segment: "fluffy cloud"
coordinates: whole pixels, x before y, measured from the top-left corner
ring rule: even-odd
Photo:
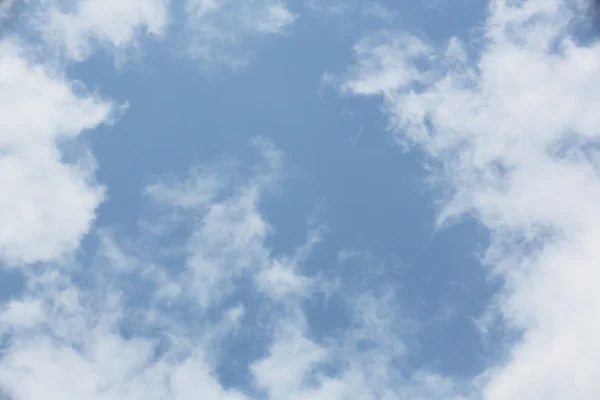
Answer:
[[[17,43],[5,39],[0,45],[0,92],[3,99],[0,103],[0,118],[4,127],[0,136],[0,186],[4,188],[0,201],[1,218],[3,222],[0,228],[0,260],[13,264],[30,263],[40,261],[50,261],[67,255],[78,247],[80,239],[87,231],[95,215],[95,209],[103,199],[104,189],[93,182],[94,162],[86,157],[79,158],[79,162],[68,164],[63,161],[59,145],[62,141],[73,140],[84,131],[95,127],[106,120],[110,115],[112,104],[95,96],[76,92],[73,84],[56,72],[31,61]]]
[[[93,45],[97,44],[108,47],[112,50],[123,51],[135,45],[140,30],[149,35],[160,36],[164,31],[168,23],[168,0],[130,0],[126,1],[110,0],[80,0],[73,3],[57,1],[43,4],[38,12],[39,16],[36,23],[41,31],[44,40],[52,46],[64,49],[67,57],[76,61],[81,61],[90,55]]]
[[[94,40],[118,49],[134,44],[137,27],[146,26],[151,33],[160,33],[166,22],[166,2],[114,2],[84,0],[67,4],[59,1],[21,4],[22,24],[20,31],[41,31],[43,45],[35,46],[9,34],[0,43],[0,88],[2,98],[0,111],[3,127],[0,137],[0,186],[5,188],[0,203],[3,223],[0,229],[0,261],[15,265],[62,260],[74,251],[94,220],[96,209],[104,197],[104,188],[94,181],[95,162],[92,156],[84,151],[67,161],[62,146],[77,139],[81,133],[110,122],[116,108],[114,104],[86,91],[81,83],[72,81],[55,65],[59,65],[49,49],[64,48],[68,59],[81,60],[88,56]],[[6,9],[13,2],[5,2],[1,5]]]
[[[190,55],[208,65],[225,65],[235,68],[243,66],[247,61],[249,53],[241,46],[252,38],[258,36],[270,36],[283,34],[286,30],[296,20],[296,15],[290,11],[283,0],[188,0],[186,4],[187,28],[190,35],[189,44]]]
[[[506,361],[490,367],[484,375],[483,398],[491,400],[509,399],[594,399],[600,397],[600,385],[594,375],[600,368],[600,349],[595,338],[600,337],[600,326],[596,323],[600,305],[596,283],[600,275],[596,242],[600,217],[600,181],[598,177],[598,140],[600,136],[600,43],[594,38],[575,36],[571,30],[586,13],[586,2],[573,0],[531,0],[524,2],[493,0],[484,30],[481,49],[468,49],[457,38],[441,49],[407,33],[372,36],[362,41],[356,47],[357,64],[346,76],[342,89],[360,95],[381,95],[399,142],[418,146],[430,159],[440,183],[449,194],[440,214],[440,223],[464,214],[472,215],[490,229],[493,239],[484,260],[504,282],[504,288],[493,307],[500,315],[502,324],[521,333]]]

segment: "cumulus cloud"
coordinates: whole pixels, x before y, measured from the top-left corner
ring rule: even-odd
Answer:
[[[215,65],[224,65],[234,68],[242,67],[247,61],[250,54],[242,46],[255,37],[265,37],[284,34],[293,23],[297,17],[287,6],[284,0],[187,0],[186,5],[187,22],[186,24],[189,35],[189,52],[192,57],[202,62],[204,66]]]
[[[344,79],[343,90],[360,95],[381,95],[399,143],[418,146],[429,158],[439,182],[449,194],[440,213],[440,224],[465,214],[471,215],[488,227],[492,235],[492,243],[484,258],[493,273],[503,279],[504,287],[492,308],[498,311],[502,324],[521,333],[507,358],[490,367],[482,376],[486,382],[481,391],[484,399],[594,399],[600,397],[600,386],[594,376],[600,368],[600,350],[596,339],[600,334],[596,316],[600,312],[596,284],[599,276],[597,246],[593,244],[598,234],[600,183],[598,176],[598,141],[600,133],[600,43],[594,38],[576,36],[571,29],[584,20],[589,3],[573,0],[532,0],[521,2],[495,0],[490,2],[489,15],[480,38],[481,48],[473,49],[454,37],[442,48],[406,32],[368,37],[356,46],[356,64]]]
[[[65,256],[78,247],[80,239],[87,232],[95,214],[95,210],[104,197],[104,189],[93,181],[94,162],[88,157],[80,158],[78,162],[68,164],[63,161],[59,145],[63,141],[76,139],[83,131],[94,128],[108,119],[114,105],[93,95],[83,93],[58,72],[31,61],[16,42],[6,40],[0,43],[0,90],[3,100],[0,105],[0,118],[4,127],[0,136],[0,185],[3,189],[0,205],[2,224],[0,228],[0,260],[12,264],[19,264],[54,260]]]
[[[0,116],[3,128],[0,134],[0,186],[4,188],[0,201],[3,222],[0,228],[0,262],[16,265],[62,260],[74,251],[94,220],[96,209],[104,197],[104,187],[94,181],[95,162],[91,154],[80,153],[70,162],[66,162],[61,146],[76,139],[84,132],[110,122],[116,108],[115,104],[87,91],[80,82],[71,81],[57,65],[61,64],[48,49],[64,48],[67,57],[78,62],[88,56],[95,41],[120,49],[135,43],[135,30],[145,25],[150,33],[161,33],[166,23],[166,3],[162,1],[150,2],[144,1],[130,2],[82,0],[74,3],[57,1],[20,4],[21,25],[18,29],[23,32],[42,32],[41,43],[24,42],[13,34],[7,35],[0,44],[0,89],[3,100],[0,105]],[[12,5],[11,1],[2,3],[3,10]]]

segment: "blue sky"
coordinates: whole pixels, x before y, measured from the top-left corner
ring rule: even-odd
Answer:
[[[600,193],[597,145],[600,134],[600,58],[590,22],[590,4],[582,0],[473,1],[201,0],[8,1],[1,2],[0,90],[0,238],[0,394],[16,400],[58,399],[357,400],[410,400],[597,399],[600,395],[595,373],[600,367],[596,250]]]

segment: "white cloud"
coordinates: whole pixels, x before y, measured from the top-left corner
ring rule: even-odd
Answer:
[[[78,247],[81,237],[87,232],[95,214],[95,210],[104,197],[104,189],[93,182],[94,162],[82,157],[77,164],[67,164],[62,159],[59,142],[76,139],[81,132],[90,129],[107,120],[111,112],[112,104],[91,95],[76,93],[72,83],[54,71],[30,61],[18,45],[14,41],[6,40],[0,43],[0,114],[3,126],[0,136],[0,187],[4,187],[0,202],[1,223],[0,230],[0,260],[16,264],[49,261],[65,256]]]
[[[43,35],[43,39],[52,46],[57,46],[64,49],[67,57],[75,61],[82,61],[90,55],[95,44],[102,45],[121,52],[135,46],[141,30],[150,35],[159,36],[165,31],[169,21],[169,0],[130,0],[126,1],[112,0],[79,0],[73,3],[65,3],[58,1],[47,3],[38,11],[39,16],[37,24]]]
[[[6,127],[0,135],[0,186],[12,191],[0,201],[0,261],[11,264],[43,263],[24,272],[28,284],[23,295],[0,306],[0,391],[16,399],[193,399],[203,396],[212,400],[287,399],[394,399],[461,400],[475,386],[485,399],[597,399],[600,391],[595,375],[600,368],[597,280],[598,195],[597,154],[600,76],[597,44],[585,45],[571,39],[566,31],[574,11],[565,0],[531,0],[521,5],[494,1],[486,30],[488,40],[477,60],[470,62],[458,39],[441,51],[408,34],[373,36],[356,45],[358,63],[350,73],[343,89],[362,95],[383,94],[394,126],[405,135],[400,140],[418,144],[437,166],[451,194],[439,220],[471,212],[495,234],[485,259],[507,283],[496,305],[506,324],[524,332],[506,363],[495,365],[469,386],[423,369],[415,372],[405,361],[409,348],[404,340],[407,323],[392,295],[362,294],[351,300],[353,324],[341,334],[318,338],[313,334],[303,308],[307,295],[321,289],[318,277],[305,275],[302,267],[321,238],[318,229],[292,254],[273,254],[266,238],[275,231],[261,211],[261,198],[279,183],[282,155],[264,140],[258,144],[265,163],[249,178],[219,164],[195,170],[188,179],[174,179],[149,186],[146,193],[175,216],[152,235],[168,234],[169,224],[183,224],[192,231],[166,250],[155,242],[126,246],[119,237],[105,230],[94,266],[57,266],[74,251],[93,220],[104,189],[93,181],[94,164],[83,156],[75,165],[64,162],[59,145],[108,120],[113,104],[82,92],[58,71],[30,62],[17,43],[9,40],[0,44],[0,116]],[[135,27],[146,26],[151,32],[160,33],[166,20],[142,3],[119,4],[119,27],[104,13],[90,13],[99,3],[84,0],[52,28],[74,60],[86,58],[94,40],[120,49],[135,43]],[[235,3],[204,2],[197,2],[190,23],[208,35],[200,38],[200,58],[223,60],[234,57],[213,44],[238,45],[246,36],[275,34],[294,20],[282,3],[261,3],[248,14]],[[244,389],[225,386],[218,371],[223,343],[241,332],[267,340],[267,351],[247,365],[253,387]],[[260,307],[278,309],[267,315],[266,327],[249,324],[247,307],[236,297],[243,279]],[[167,250],[183,256],[182,266],[161,260]],[[220,32],[222,15],[237,29]],[[340,261],[353,255],[340,253]]]
[[[187,0],[186,6],[187,20],[187,27],[189,35],[189,51],[191,56],[203,63],[203,68],[213,65],[226,65],[233,68],[242,67],[247,61],[250,54],[243,49],[243,45],[256,36],[271,36],[284,34],[288,27],[292,25],[297,17],[287,6],[283,0]]]
[[[216,340],[235,329],[244,313],[243,307],[234,307],[223,311],[220,320],[201,332],[192,331],[173,315],[161,311],[154,302],[133,307],[127,306],[137,294],[130,291],[126,280],[143,270],[125,271],[118,265],[107,263],[89,271],[84,281],[76,280],[79,271],[45,266],[31,273],[23,300],[10,301],[0,312],[0,336],[3,340],[3,356],[0,362],[0,388],[12,398],[23,399],[98,399],[115,398],[140,399],[192,399],[201,394],[217,400],[246,399],[244,395],[222,387],[214,371],[213,350]],[[151,277],[141,275],[143,282],[151,284]],[[168,345],[161,353],[160,346],[163,342]],[[127,330],[132,331],[130,337],[126,337]]]
[[[269,268],[277,263],[263,243],[269,227],[258,210],[260,195],[273,185],[279,166],[279,152],[264,141],[257,141],[265,160],[264,171],[230,192],[214,197],[193,191],[206,189],[206,182],[173,187],[170,183],[152,186],[148,193],[200,220],[188,244],[188,273],[177,275],[159,267],[160,250],[148,260],[117,242],[108,230],[101,233],[100,253],[92,265],[80,266],[70,256],[78,247],[94,218],[96,208],[104,196],[104,188],[94,182],[94,163],[90,155],[82,155],[73,163],[66,163],[60,147],[65,141],[76,140],[81,133],[109,120],[114,104],[88,94],[59,71],[29,60],[23,46],[7,39],[0,44],[0,97],[0,119],[4,122],[0,138],[0,186],[6,188],[0,201],[0,261],[9,265],[38,264],[23,270],[27,283],[24,293],[0,306],[0,334],[2,349],[0,364],[0,392],[12,399],[100,399],[115,398],[138,399],[193,399],[201,395],[214,400],[241,400],[249,398],[239,390],[224,388],[216,371],[218,342],[238,330],[246,312],[242,304],[219,311],[216,319],[204,314],[192,300],[214,304],[230,290],[226,282],[247,266]],[[111,12],[138,13],[137,18],[93,12],[100,2],[80,2],[61,24],[48,26],[58,36],[46,39],[51,45],[64,40],[69,57],[80,60],[88,55],[94,38],[119,48],[131,43],[134,21],[151,19],[154,27],[160,26],[160,20],[129,3]],[[160,284],[201,290],[197,292],[171,290],[171,298],[156,297],[141,305],[136,296],[144,295],[130,284],[136,278],[154,294]],[[214,285],[201,281],[205,261],[218,268]],[[269,18],[262,21],[261,30],[270,31],[281,14],[271,8]],[[182,318],[179,314],[191,303],[200,320]],[[221,190],[219,183],[207,192]]]
[[[303,276],[297,275],[296,266],[292,260],[274,260],[272,264],[265,269],[259,271],[255,279],[260,290],[274,297],[284,296],[288,294],[298,294],[302,295],[306,294],[311,283],[310,279]]]
[[[254,279],[258,290],[264,292],[269,296],[277,299],[281,299],[287,296],[308,296],[316,291],[321,291],[326,292],[332,283],[327,279],[321,276],[310,278],[302,275],[298,268],[310,258],[315,246],[321,242],[323,238],[323,229],[318,228],[311,231],[305,244],[297,249],[293,256],[285,256],[273,259],[269,265],[258,272]]]
[[[382,296],[366,294],[352,300],[355,319],[354,325],[340,335],[317,342],[310,333],[310,328],[300,313],[280,320],[270,348],[265,357],[254,362],[250,367],[253,378],[259,387],[263,388],[271,400],[294,399],[343,400],[408,399],[431,400],[467,400],[451,380],[425,370],[411,371],[404,358],[405,354],[404,340],[407,321],[399,316],[392,292],[386,292]]]
[[[0,322],[5,326],[11,327],[11,329],[18,329],[22,327],[29,328],[39,323],[43,318],[42,302],[38,299],[23,299],[23,300],[8,302],[10,303],[4,305],[3,309],[0,315]]]
[[[261,198],[280,180],[283,155],[265,140],[256,142],[264,160],[251,177],[243,176],[234,169],[221,170],[221,163],[195,170],[187,180],[172,179],[151,186],[147,194],[164,205],[157,219],[166,218],[164,229],[146,233],[138,240],[124,240],[108,229],[99,232],[100,248],[91,266],[74,266],[68,269],[46,263],[26,272],[27,287],[23,295],[0,308],[0,336],[4,352],[0,364],[0,389],[15,399],[97,400],[110,398],[187,400],[202,396],[212,400],[305,399],[341,400],[388,399],[462,399],[445,395],[452,393],[452,383],[430,372],[418,372],[414,377],[404,360],[407,349],[403,341],[408,322],[399,312],[392,292],[380,296],[366,293],[350,298],[338,293],[354,319],[345,331],[316,339],[304,311],[308,294],[317,293],[323,285],[321,278],[305,274],[304,266],[324,234],[321,228],[312,229],[305,243],[289,254],[273,254],[265,240],[269,225],[261,211]],[[219,372],[230,339],[253,337],[253,343],[265,350],[243,362],[252,384],[244,388],[226,386]],[[165,234],[170,241],[169,250],[186,256],[175,266],[172,259],[163,261]],[[190,228],[190,233],[174,238],[169,231],[173,223]],[[215,176],[227,176],[231,186],[215,188]],[[168,285],[176,287],[171,296],[157,295]],[[235,295],[250,288],[251,301]],[[259,315],[249,315],[248,309],[259,307]]]
[[[280,155],[266,143],[264,148],[265,162],[264,171],[242,184],[231,193],[225,183],[235,178],[217,167],[194,171],[191,179],[181,182],[160,183],[149,187],[146,192],[155,201],[162,202],[176,207],[194,220],[193,231],[186,245],[186,278],[182,284],[187,287],[181,290],[191,291],[202,306],[207,307],[219,301],[234,289],[233,280],[258,268],[263,268],[269,257],[268,251],[264,246],[265,237],[272,230],[257,210],[262,193],[276,180],[280,165]]]
[[[316,344],[306,337],[302,327],[302,321],[293,321],[283,323],[278,327],[273,344],[265,358],[254,363],[250,368],[254,378],[260,387],[266,390],[270,399],[276,400],[283,399],[293,399],[307,397],[308,393],[304,394],[298,393],[306,391],[309,378],[315,366],[328,360],[328,350]]]
[[[419,70],[414,63],[415,59],[428,59],[434,50],[417,38],[407,34],[398,34],[381,32],[382,33],[365,38],[356,45],[354,49],[359,62],[352,72],[352,76],[359,79],[348,79],[343,86],[344,90],[357,94],[368,95],[378,93],[390,95],[390,91],[416,83],[424,83],[427,79],[427,74]]]
[[[87,92],[81,83],[70,81],[61,70],[54,67],[56,60],[48,49],[64,46],[68,57],[81,60],[89,55],[93,40],[119,49],[133,44],[137,27],[146,26],[149,32],[159,34],[166,23],[166,3],[141,1],[133,2],[83,0],[72,4],[70,8],[61,2],[21,3],[22,30],[42,29],[44,45],[36,47],[9,34],[0,44],[0,116],[3,128],[0,134],[0,186],[6,189],[0,199],[2,225],[0,229],[0,261],[10,264],[26,264],[59,260],[69,256],[79,245],[80,240],[87,232],[95,217],[95,210],[103,199],[105,189],[94,181],[95,163],[91,154],[78,154],[72,162],[66,162],[61,147],[64,143],[77,139],[81,133],[109,121],[116,105]],[[6,7],[12,2],[5,2],[2,6]]]
[[[524,336],[514,346],[507,362],[491,367],[483,377],[487,382],[482,391],[484,399],[595,399],[600,397],[600,385],[595,377],[600,367],[600,349],[595,338],[600,337],[600,326],[596,323],[600,308],[597,286],[599,276],[597,246],[593,245],[600,232],[600,187],[597,144],[600,137],[600,42],[578,40],[568,30],[585,12],[584,2],[564,0],[531,0],[524,2],[490,1],[490,13],[484,31],[484,43],[475,59],[467,60],[456,39],[451,40],[449,48],[430,53],[431,46],[404,34],[382,40],[366,39],[357,46],[357,65],[346,78],[344,89],[360,95],[382,95],[399,142],[417,144],[437,167],[439,181],[451,194],[440,214],[440,222],[467,213],[476,217],[492,231],[493,239],[485,260],[504,281],[505,286],[497,305],[505,324],[522,332]]]
[[[264,195],[277,185],[280,180],[283,155],[270,143],[262,138],[253,142],[263,156],[264,163],[253,177],[242,179],[231,163],[220,162],[208,167],[193,170],[190,177],[184,181],[171,180],[149,186],[146,191],[153,201],[173,207],[181,214],[175,220],[193,221],[192,232],[185,246],[186,260],[185,272],[182,281],[169,289],[176,294],[191,293],[202,307],[214,306],[236,289],[236,279],[251,278],[257,290],[272,298],[279,299],[288,296],[305,296],[314,290],[322,288],[327,282],[321,279],[319,286],[312,278],[301,276],[298,266],[306,261],[313,249],[322,240],[322,229],[311,230],[306,243],[297,249],[293,255],[273,256],[265,244],[268,236],[275,231],[260,213],[260,204]]]

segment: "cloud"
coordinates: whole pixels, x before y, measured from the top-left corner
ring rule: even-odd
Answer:
[[[414,83],[426,83],[428,79],[427,73],[418,69],[414,61],[420,59],[428,59],[433,54],[433,49],[421,40],[411,35],[382,32],[365,38],[355,45],[354,50],[356,56],[359,61],[348,78],[343,84],[342,90],[356,94],[369,95],[383,93],[385,94]]]
[[[7,15],[11,8],[13,4],[13,1],[11,0],[0,0],[0,19],[2,19]]]
[[[189,52],[192,58],[196,59],[203,63],[202,68],[217,65],[224,65],[234,68],[244,66],[250,55],[243,46],[254,37],[266,37],[284,34],[293,23],[297,17],[282,0],[253,0],[249,1],[231,0],[187,0],[186,5],[187,20],[186,25],[189,36]]]
[[[0,184],[7,191],[0,201],[2,224],[0,228],[0,262],[12,265],[20,265],[41,262],[62,261],[74,252],[95,218],[96,209],[104,198],[105,188],[94,180],[96,166],[92,155],[84,150],[68,160],[63,151],[65,144],[77,141],[81,134],[111,121],[118,107],[110,101],[88,92],[81,83],[71,81],[57,65],[61,64],[52,49],[63,49],[68,59],[80,61],[88,57],[95,42],[120,50],[135,44],[137,30],[144,25],[150,33],[159,34],[163,31],[167,20],[167,3],[161,1],[108,1],[84,0],[68,4],[57,1],[21,4],[19,12],[21,23],[20,32],[41,32],[41,44],[32,35],[27,43],[13,34],[7,35],[0,43],[0,90],[4,100],[0,102],[0,118],[4,127],[0,137]],[[5,2],[2,7],[7,7],[13,2]]]
[[[363,399],[431,399],[462,400],[466,399],[452,381],[430,371],[412,368],[405,359],[407,349],[404,345],[406,321],[398,312],[398,305],[394,300],[394,293],[387,291],[380,295],[364,293],[351,301],[353,322],[343,334],[318,342],[311,338],[310,329],[301,315],[281,320],[266,356],[252,364],[250,368],[253,378],[260,388],[264,389],[268,398],[273,400],[288,399],[356,400]]]
[[[336,0],[332,1],[316,0],[308,0],[305,2],[305,6],[311,11],[323,15],[341,15],[345,14],[349,12],[353,9],[357,7],[356,1],[347,1],[347,2]]]
[[[197,168],[188,177],[168,179],[149,186],[145,193],[158,213],[156,228],[137,238],[123,238],[107,227],[97,232],[98,251],[87,255],[79,244],[89,230],[106,189],[94,180],[95,162],[85,151],[68,161],[62,146],[104,123],[110,123],[116,107],[113,103],[87,92],[81,84],[70,80],[62,70],[48,66],[58,60],[54,58],[41,65],[14,37],[0,44],[0,92],[7,97],[0,108],[4,128],[0,137],[0,185],[11,191],[1,199],[0,260],[9,266],[20,266],[26,283],[23,292],[4,302],[0,308],[0,393],[11,399],[193,399],[200,395],[213,400],[246,400],[263,398],[261,392],[274,399],[283,397],[281,377],[292,386],[291,398],[376,398],[393,393],[401,373],[393,369],[397,355],[397,329],[381,319],[389,305],[372,294],[363,296],[366,309],[347,299],[353,312],[374,314],[368,318],[358,317],[343,338],[317,339],[311,335],[304,308],[310,297],[330,288],[321,276],[306,274],[303,267],[324,235],[322,228],[310,226],[306,241],[288,254],[274,254],[266,239],[275,232],[261,209],[261,200],[280,184],[284,155],[266,140],[254,142],[263,160],[249,175],[224,162]],[[135,28],[143,25],[158,33],[163,18],[139,2],[98,10],[99,2],[83,1],[70,9],[50,8],[45,45],[63,47],[69,60],[82,61],[92,53],[95,42],[118,50],[135,45]],[[226,360],[227,347],[250,334],[264,353],[244,361],[251,383],[244,387],[225,384],[219,369]],[[289,14],[275,2],[243,29],[254,34],[273,35],[289,18]],[[368,349],[354,352],[358,340]],[[284,364],[280,375],[272,372]]]
[[[11,38],[0,45],[0,91],[7,97],[0,107],[0,117],[7,128],[0,135],[0,185],[12,191],[1,199],[0,262],[10,266],[21,266],[26,288],[0,305],[0,394],[11,399],[191,399],[201,395],[213,400],[251,400],[263,398],[374,399],[404,393],[447,392],[447,388],[433,389],[429,385],[441,386],[436,374],[423,372],[429,383],[415,385],[402,359],[405,355],[400,318],[390,322],[386,316],[394,315],[390,298],[367,293],[357,299],[333,291],[337,287],[322,275],[306,273],[305,265],[325,235],[324,228],[310,224],[306,241],[288,253],[276,254],[269,246],[268,237],[276,233],[262,210],[261,201],[281,183],[284,155],[265,139],[253,143],[263,159],[247,176],[236,163],[219,162],[193,169],[189,176],[169,178],[149,186],[144,193],[154,214],[146,216],[148,230],[136,238],[124,238],[107,226],[89,235],[99,245],[92,255],[80,248],[82,238],[88,234],[106,189],[94,180],[96,165],[91,154],[78,154],[68,162],[62,144],[78,140],[82,133],[112,121],[116,105],[86,91],[82,84],[70,80],[51,57],[41,64],[27,45]],[[98,44],[119,51],[136,45],[136,30],[145,26],[153,33],[162,30],[162,17],[135,3],[94,13],[97,3],[84,1],[63,9],[50,2],[46,23],[45,47],[62,49],[71,61],[84,61]],[[337,296],[354,318],[343,334],[316,338],[307,317],[306,305],[320,296]],[[295,18],[281,3],[267,3],[252,21],[233,20],[243,28],[232,44],[248,35],[274,35]],[[261,352],[238,355],[249,380],[247,385],[227,384],[220,369],[232,354],[229,348],[248,339]],[[109,18],[105,11],[117,12],[119,18]],[[281,384],[290,385],[286,394]]]
[[[200,395],[213,400],[301,399],[356,400],[388,398],[456,399],[451,382],[428,370],[413,371],[405,359],[409,349],[404,342],[410,322],[401,312],[394,292],[352,294],[328,291],[319,275],[307,274],[305,266],[325,233],[322,228],[310,228],[306,242],[287,254],[275,254],[264,239],[274,232],[260,208],[261,200],[280,184],[284,155],[265,139],[254,142],[263,159],[253,168],[218,162],[193,169],[187,178],[168,178],[148,187],[145,195],[155,206],[148,217],[159,227],[130,240],[118,235],[116,230],[104,229],[98,232],[99,246],[91,261],[68,268],[49,262],[24,271],[27,284],[24,293],[4,304],[0,311],[0,335],[3,351],[0,360],[0,389],[12,399],[102,399],[109,398],[186,400]],[[351,318],[342,331],[315,336],[306,306],[320,295],[336,297]],[[230,358],[240,358],[249,383],[242,385],[226,384],[220,368]],[[249,339],[259,353],[231,353],[230,345]],[[230,182],[223,186],[214,182]]]
[[[362,17],[368,17],[377,19],[381,21],[388,22],[394,19],[394,14],[390,9],[380,2],[376,1],[352,0],[306,0],[303,5],[313,13],[318,16],[330,17],[334,16],[347,18],[353,14],[357,14]]]
[[[16,330],[24,327],[26,328],[34,326],[43,320],[43,313],[42,302],[38,299],[25,299],[17,302],[12,302],[4,306],[4,308],[0,315],[0,320],[4,326],[10,327],[11,329]]]
[[[115,233],[105,230],[100,232],[101,245],[91,269],[72,268],[66,269],[50,264],[43,264],[33,270],[26,270],[27,288],[21,298],[9,301],[0,311],[3,354],[0,360],[0,387],[13,398],[80,399],[123,398],[133,399],[194,398],[200,393],[212,399],[247,399],[242,392],[222,387],[215,371],[215,343],[237,330],[244,316],[244,306],[219,307],[216,319],[202,311],[229,293],[224,282],[233,278],[238,271],[235,266],[242,265],[257,252],[264,256],[264,262],[273,263],[266,249],[262,249],[260,233],[252,228],[260,217],[254,207],[246,203],[245,185],[241,184],[239,190],[224,194],[224,199],[203,203],[205,207],[185,208],[192,203],[176,203],[167,205],[175,211],[200,220],[189,237],[184,267],[179,274],[159,264],[161,253],[157,251],[148,257],[144,245],[123,247],[116,239]],[[252,179],[248,190],[260,195],[259,186],[269,182],[267,175],[277,168],[275,150],[265,142],[264,152],[267,163],[266,171]],[[177,183],[171,181],[151,186],[148,192],[163,200],[170,200],[169,196],[158,196],[176,187]],[[159,295],[165,283],[184,288],[173,298]],[[201,258],[212,264],[216,278],[201,282],[208,272],[197,260]],[[195,320],[187,321],[180,314],[188,306],[194,310]],[[209,185],[203,188],[196,179],[195,185],[185,185],[190,190],[211,190]],[[197,239],[209,233],[217,234],[216,238],[205,237],[204,241]],[[139,296],[148,296],[148,302],[139,303]]]
[[[520,2],[492,1],[480,49],[472,49],[456,38],[442,48],[407,33],[387,32],[365,38],[355,47],[357,62],[344,79],[342,90],[360,95],[381,95],[399,142],[420,147],[448,195],[440,212],[439,224],[467,214],[489,227],[493,241],[483,260],[505,285],[490,308],[490,321],[499,316],[502,325],[521,333],[505,360],[500,360],[471,382],[462,382],[410,362],[410,319],[404,314],[394,291],[325,294],[340,302],[350,321],[336,332],[317,332],[306,305],[319,308],[319,297],[332,287],[307,269],[313,250],[326,236],[323,228],[309,226],[306,242],[286,254],[275,253],[267,239],[278,232],[262,208],[263,199],[283,182],[284,155],[265,139],[254,144],[262,159],[253,169],[222,161],[196,168],[186,177],[172,177],[148,186],[144,193],[151,211],[141,237],[126,238],[107,228],[97,232],[98,252],[73,258],[90,226],[106,189],[94,181],[95,161],[86,153],[67,163],[60,145],[110,120],[115,105],[84,90],[60,71],[35,61],[13,37],[0,44],[0,109],[4,129],[0,135],[0,186],[11,191],[0,200],[0,262],[13,266],[24,266],[25,291],[0,305],[0,393],[14,399],[193,399],[200,395],[213,400],[296,399],[359,400],[378,399],[594,399],[600,396],[600,388],[595,377],[600,361],[597,290],[598,178],[599,43],[574,37],[569,31],[584,9],[574,0]],[[50,14],[48,44],[63,46],[69,58],[80,61],[92,54],[94,41],[117,50],[136,45],[136,30],[143,26],[152,33],[162,32],[166,19],[147,3],[110,4],[121,18],[113,19],[90,0]],[[198,33],[196,57],[205,61],[242,61],[232,49],[254,36],[276,35],[295,18],[283,3],[189,2],[189,28]],[[241,359],[244,383],[227,383],[221,368],[234,355]],[[230,348],[250,340],[258,351],[235,355]],[[339,253],[340,262],[369,260],[348,251]],[[223,19],[236,29],[221,32]]]
[[[55,1],[45,3],[38,9],[35,23],[41,32],[43,40],[52,47],[63,49],[67,58],[74,61],[81,61],[87,58],[93,50],[94,45],[104,46],[121,53],[137,45],[140,31],[153,36],[161,36],[166,29],[169,21],[169,0],[130,0],[126,1],[110,0],[81,0],[74,2],[67,2]]]
[[[16,264],[50,261],[64,257],[77,248],[82,237],[88,230],[95,215],[95,210],[104,197],[104,188],[95,183],[93,177],[95,166],[92,159],[84,155],[74,163],[65,163],[61,154],[60,143],[76,139],[82,132],[91,129],[108,120],[113,108],[112,104],[93,95],[84,93],[56,71],[33,62],[15,41],[5,40],[0,43],[0,92],[3,99],[0,103],[0,118],[4,127],[0,136],[0,184],[5,190],[0,202],[2,224],[0,228],[0,261]]]
[[[276,259],[271,257],[265,243],[266,237],[274,231],[259,212],[259,204],[264,194],[278,182],[282,166],[282,154],[270,143],[262,138],[253,142],[263,156],[264,164],[259,168],[261,172],[249,179],[243,180],[231,165],[224,163],[193,171],[191,177],[184,181],[170,181],[149,186],[145,191],[154,201],[174,207],[184,215],[191,214],[203,217],[191,227],[192,233],[186,246],[186,278],[181,289],[194,294],[198,303],[204,307],[213,305],[235,289],[235,280],[247,275],[256,280],[260,288],[271,295],[278,296],[297,291],[303,292],[309,282],[295,273],[295,266],[306,252],[301,252],[298,256]],[[315,241],[311,240],[309,246]]]
[[[597,250],[593,244],[598,234],[600,183],[598,176],[598,149],[600,110],[600,43],[594,38],[576,37],[571,30],[586,13],[586,2],[564,0],[515,2],[496,0],[490,2],[489,15],[479,40],[482,48],[472,49],[454,37],[445,48],[439,48],[406,33],[366,38],[356,48],[356,65],[347,74],[342,89],[360,95],[381,95],[399,142],[416,146],[427,155],[440,184],[449,194],[440,213],[440,224],[460,215],[471,215],[488,227],[492,235],[492,243],[484,258],[491,271],[503,280],[504,286],[494,305],[500,314],[502,324],[521,333],[506,360],[491,366],[482,376],[486,382],[481,392],[484,399],[594,399],[600,397],[600,386],[594,376],[600,368],[600,349],[595,338],[600,336],[600,326],[594,322],[599,312]]]
[[[62,289],[55,280],[35,294],[45,299],[46,307],[43,321],[13,338],[9,348],[4,352],[0,374],[0,385],[12,398],[35,399],[100,399],[104,398],[157,399],[166,398],[187,399],[201,393],[215,399],[242,399],[243,397],[221,387],[217,382],[202,349],[197,346],[192,350],[186,346],[186,358],[178,358],[176,349],[163,358],[156,360],[156,339],[147,337],[125,338],[119,333],[119,319],[125,317],[117,293],[108,289],[103,296],[96,287],[97,293],[83,292],[65,285],[73,286],[73,282],[64,282]],[[174,349],[184,345],[176,337],[172,337]]]

